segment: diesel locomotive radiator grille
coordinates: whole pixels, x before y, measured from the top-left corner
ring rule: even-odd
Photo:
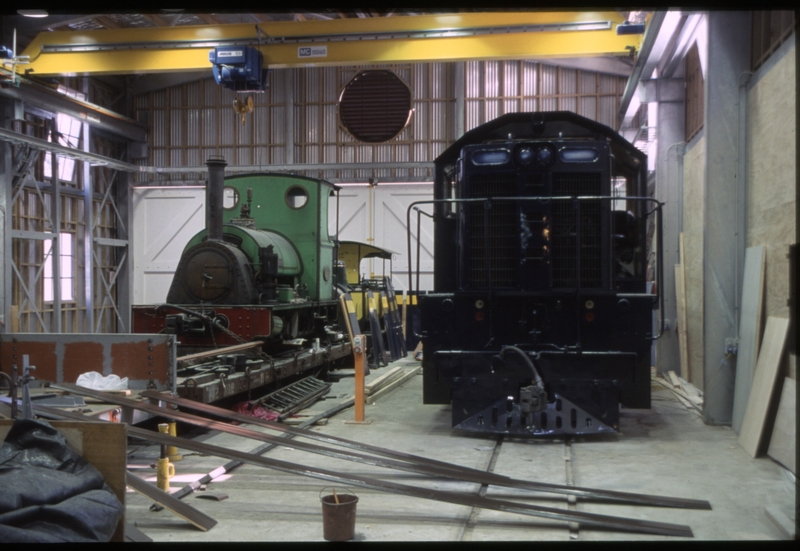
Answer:
[[[512,202],[493,202],[488,212],[488,240],[486,234],[484,203],[466,204],[466,226],[468,237],[467,248],[468,254],[467,285],[474,287],[487,287],[491,281],[491,287],[511,287],[515,285],[519,243],[517,206]],[[470,177],[468,196],[472,198],[491,197],[514,197],[517,193],[517,186],[514,174],[475,174]]]
[[[573,201],[561,201],[552,201],[550,236],[551,241],[552,287],[576,287],[578,283],[576,276],[578,235],[577,230],[578,211]],[[582,200],[579,205],[580,213],[580,276],[582,288],[600,287],[602,283],[601,260],[601,202]],[[601,173],[553,173],[553,196],[597,196],[602,194]]]

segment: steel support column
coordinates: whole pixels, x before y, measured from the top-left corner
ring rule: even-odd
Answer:
[[[59,179],[59,159],[58,155],[51,154],[51,168],[52,204],[51,208],[52,224],[52,232],[56,235],[52,240],[50,252],[53,281],[53,317],[50,324],[50,332],[62,333],[61,262],[61,242],[60,238],[62,214],[61,195],[61,187]],[[51,119],[49,123],[51,131],[51,135],[56,136],[58,131],[56,119]]]
[[[94,318],[94,283],[93,279],[94,267],[94,250],[93,229],[94,223],[93,194],[94,186],[91,173],[91,165],[88,161],[81,162],[79,177],[83,180],[84,203],[84,248],[83,252],[84,268],[83,272],[84,276],[85,324],[84,332],[95,333]],[[91,150],[91,137],[89,123],[82,123],[82,151],[88,154]],[[83,92],[88,98],[88,76],[83,81]]]
[[[9,261],[11,253],[11,222],[10,217],[11,193],[13,173],[12,144],[4,141],[0,141],[0,256],[4,259],[2,273],[0,277],[0,333],[6,332],[10,322],[12,269]],[[0,97],[0,128],[11,129],[14,112],[14,101]]]
[[[704,120],[706,163],[704,194],[705,226],[703,247],[704,255],[704,421],[709,424],[730,424],[732,420],[733,395],[736,363],[735,357],[726,353],[726,339],[736,339],[736,273],[743,271],[743,256],[737,249],[737,234],[745,229],[739,227],[738,206],[737,144],[738,110],[734,108],[738,101],[738,76],[750,69],[750,13],[743,11],[712,11],[708,12],[708,45],[704,100],[705,110]]]
[[[119,171],[117,175],[118,184],[115,190],[115,197],[118,213],[124,226],[123,230],[118,232],[118,237],[127,241],[128,245],[125,250],[127,260],[123,270],[118,265],[117,286],[117,303],[122,313],[123,319],[123,326],[118,328],[118,332],[131,333],[132,329],[131,311],[134,296],[132,270],[133,263],[132,234],[131,223],[133,219],[133,181],[134,177],[132,173]],[[127,143],[125,159],[129,160],[131,156],[131,149],[136,146],[132,143]]]
[[[110,304],[113,310],[113,315],[118,321],[120,325],[118,332],[128,332],[130,313],[130,304],[119,300],[119,295],[126,296],[118,283],[119,275],[129,273],[128,262],[129,242],[127,238],[128,232],[127,201],[127,186],[121,185],[120,181],[128,181],[128,174],[115,171],[108,181],[103,172],[95,173],[103,179],[106,190],[98,210],[99,217],[107,203],[114,209],[116,230],[118,238],[94,237],[97,224],[97,216],[94,221],[92,231],[94,248],[93,255],[96,264],[98,299],[100,311],[96,321],[96,328],[94,332],[101,332],[101,324],[104,317],[106,305]],[[116,268],[108,280],[102,270],[102,257],[99,253],[103,247],[111,247],[113,251],[110,255],[115,263]],[[113,192],[113,201],[108,201]]]
[[[663,373],[671,370],[680,373],[680,361],[677,329],[677,305],[674,272],[673,266],[680,263],[678,252],[679,234],[682,230],[681,213],[682,182],[679,156],[682,152],[682,141],[684,134],[683,111],[683,79],[655,79],[642,82],[644,89],[643,103],[657,103],[657,118],[654,122],[656,127],[656,173],[655,196],[664,206],[663,243],[663,265],[664,288],[659,290],[664,296],[665,317],[667,321],[663,335],[656,343],[656,359],[659,370]],[[687,373],[681,373],[685,378]]]

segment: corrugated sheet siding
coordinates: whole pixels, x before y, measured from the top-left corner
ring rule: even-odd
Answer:
[[[156,166],[201,166],[210,155],[222,155],[232,164],[260,165],[283,164],[287,163],[287,88],[292,85],[294,127],[293,162],[299,164],[431,162],[456,138],[456,95],[453,63],[427,63],[419,64],[369,66],[394,71],[412,90],[412,113],[408,126],[394,139],[382,144],[366,144],[356,141],[338,122],[338,98],[345,85],[365,67],[330,67],[274,70],[270,72],[268,90],[252,95],[256,111],[245,115],[244,123],[231,107],[236,95],[210,78],[140,95],[134,98],[136,115],[150,124],[150,163]],[[546,110],[569,110],[612,127],[616,126],[618,105],[626,82],[625,78],[582,70],[561,68],[530,61],[471,61],[465,63],[464,104],[465,131],[508,112]],[[432,176],[427,169],[382,169],[376,172],[367,167],[363,169],[309,171],[306,175],[339,180],[376,178],[395,181],[431,180]],[[173,180],[184,183],[197,183],[202,175],[136,175],[139,182]]]

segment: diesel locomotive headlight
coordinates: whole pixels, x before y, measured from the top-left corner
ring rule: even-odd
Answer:
[[[537,149],[536,154],[536,159],[538,163],[545,165],[551,163],[553,159],[553,151],[547,147]]]
[[[484,150],[473,153],[472,158],[472,163],[476,165],[496,165],[508,163],[511,157],[508,150]]]
[[[559,151],[559,156],[562,162],[595,162],[598,158],[598,153],[596,149],[592,148],[564,148]]]
[[[527,165],[531,163],[534,158],[534,154],[532,150],[528,147],[524,147],[516,150],[516,159],[519,163],[523,165]]]

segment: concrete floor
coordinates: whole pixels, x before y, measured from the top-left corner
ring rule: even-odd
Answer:
[[[369,424],[347,424],[353,417],[352,407],[312,430],[483,470],[488,469],[496,446],[494,472],[516,478],[560,484],[708,500],[713,510],[705,511],[579,502],[571,505],[563,494],[540,494],[496,487],[488,488],[487,497],[519,499],[526,503],[691,526],[696,540],[776,540],[785,537],[764,513],[765,506],[777,507],[789,516],[796,506],[793,475],[768,457],[753,459],[737,444],[737,435],[728,427],[705,426],[698,414],[685,408],[668,390],[654,382],[652,410],[622,410],[619,434],[546,441],[511,439],[456,434],[450,428],[450,406],[421,404],[422,378],[420,374],[365,409]],[[206,492],[223,493],[230,497],[222,501],[199,499],[200,491],[182,499],[217,520],[218,524],[205,533],[167,510],[150,512],[150,499],[128,490],[126,520],[157,542],[286,541],[323,541],[321,494],[326,482],[246,464],[208,484]],[[358,497],[355,541],[558,541],[683,540],[687,539],[605,530],[534,517],[487,510],[472,511],[470,507],[353,488]],[[299,452],[286,445],[266,453],[270,457],[428,488],[478,493],[479,484],[436,479]],[[170,481],[173,492],[229,461],[184,451],[184,459],[176,463],[176,476]],[[129,470],[154,483],[158,446],[144,446],[132,440],[129,449]],[[198,441],[249,452],[263,443],[213,431],[193,434]],[[312,415],[326,410],[353,394],[353,378],[345,378],[334,384],[328,398],[299,413]],[[368,381],[387,371],[374,369]],[[409,358],[395,364],[420,365]],[[337,493],[347,493],[345,487],[337,486]]]

